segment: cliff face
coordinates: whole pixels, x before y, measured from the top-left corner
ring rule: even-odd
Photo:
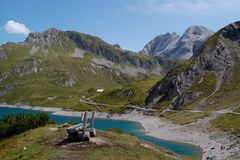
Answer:
[[[147,44],[146,44],[141,52],[142,53],[147,55],[151,55],[163,57],[172,57],[180,59],[189,59],[197,49],[199,49],[201,45],[205,42],[207,38],[213,34],[213,31],[210,30],[205,27],[201,26],[191,26],[184,32],[182,36],[179,36],[175,33],[169,34],[171,33],[160,35],[155,38]]]
[[[222,93],[222,88],[226,87],[226,83],[231,80],[232,76],[236,74],[233,69],[239,66],[239,59],[240,55],[239,51],[240,43],[240,22],[236,22],[227,26],[220,30],[209,38],[193,57],[189,60],[182,63],[176,68],[169,72],[163,80],[159,82],[149,91],[149,95],[146,100],[146,104],[149,108],[154,104],[160,105],[167,101],[170,102],[169,108],[176,109],[181,107],[194,101],[194,100],[201,99],[205,101],[211,96],[212,96]],[[199,110],[207,106],[204,105],[202,106],[197,106]],[[234,80],[240,83],[238,79]]]

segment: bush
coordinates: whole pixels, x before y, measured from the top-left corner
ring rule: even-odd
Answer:
[[[33,129],[41,126],[45,126],[48,122],[49,120],[49,116],[45,113],[39,113],[39,114],[32,115],[34,114],[24,114],[8,115],[2,119],[0,119],[0,139],[1,139],[13,136],[14,135],[19,134],[30,129]]]

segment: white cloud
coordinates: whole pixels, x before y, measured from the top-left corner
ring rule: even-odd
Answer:
[[[11,20],[7,22],[4,27],[5,32],[12,34],[28,34],[32,31],[31,30],[27,28],[24,24],[17,22],[13,21],[15,20]]]
[[[212,14],[228,12],[236,12],[240,14],[240,0],[137,0],[131,4],[127,6],[127,9],[131,11],[143,13],[150,13],[167,14],[171,13],[176,14],[203,14],[207,15],[208,14]]]

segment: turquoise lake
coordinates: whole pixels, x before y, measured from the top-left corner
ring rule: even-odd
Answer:
[[[101,119],[97,118],[96,120],[95,118],[95,128],[96,128],[100,130],[107,130],[113,128],[119,128],[122,132],[127,133],[131,133],[133,134],[141,140],[150,142],[165,148],[174,152],[180,155],[187,156],[193,156],[198,157],[200,158],[202,154],[202,150],[198,147],[193,145],[182,143],[170,141],[168,141],[160,139],[145,135],[142,131],[143,129],[142,125],[139,123],[131,121],[117,120],[105,119]],[[28,109],[12,108],[4,107],[0,107],[0,118],[1,118],[5,115],[11,114],[22,113],[38,113],[43,111],[41,111],[32,110]],[[55,115],[51,114],[51,112],[47,112],[49,115],[51,120],[53,120],[58,124],[60,124],[70,122],[80,122],[80,118],[78,117],[67,116]]]

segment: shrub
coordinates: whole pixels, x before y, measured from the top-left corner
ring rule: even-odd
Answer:
[[[1,139],[13,136],[14,135],[19,134],[30,129],[33,129],[41,126],[45,126],[48,122],[49,120],[49,116],[45,113],[39,113],[39,114],[32,115],[34,114],[24,114],[8,115],[6,116],[2,119],[0,119],[0,139]]]

